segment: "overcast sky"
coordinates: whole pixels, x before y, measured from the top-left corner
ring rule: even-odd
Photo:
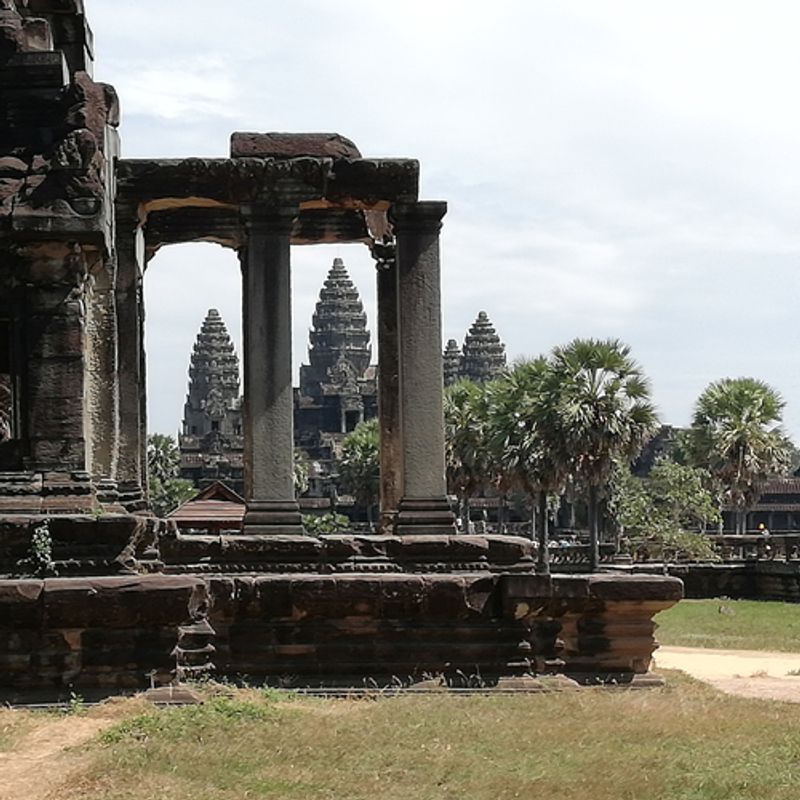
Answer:
[[[422,198],[449,201],[442,238],[444,339],[462,337],[479,310],[487,310],[512,358],[541,353],[576,336],[619,337],[629,343],[651,381],[663,422],[686,425],[698,393],[713,379],[751,375],[772,383],[787,399],[786,428],[800,441],[800,402],[798,301],[800,285],[800,106],[798,98],[800,7],[794,2],[553,0],[405,0],[401,3],[360,0],[226,0],[85,0],[96,43],[95,78],[115,84],[121,98],[124,157],[226,156],[231,131],[336,131],[354,140],[365,156],[417,157],[422,163]],[[191,346],[208,307],[219,307],[239,347],[241,302],[238,263],[233,253],[210,244],[167,247],[151,262],[146,279],[150,430],[175,433],[180,425]],[[343,256],[360,291],[374,330],[374,271],[364,246],[294,248],[294,367],[306,359],[308,327],[319,288],[334,256]]]

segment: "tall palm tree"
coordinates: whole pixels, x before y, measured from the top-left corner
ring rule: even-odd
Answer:
[[[487,388],[489,411],[487,430],[490,446],[499,471],[499,482],[501,490],[520,489],[532,498],[532,528],[538,532],[538,571],[549,572],[549,539],[547,501],[548,494],[560,490],[565,479],[567,465],[560,443],[557,406],[558,386],[552,367],[546,358],[540,357],[534,360],[521,362]]]
[[[608,483],[616,460],[632,460],[641,450],[643,443],[656,428],[657,416],[650,399],[649,385],[639,366],[631,356],[629,347],[618,340],[575,339],[566,346],[555,348],[551,360],[557,395],[553,410],[554,436],[559,449],[569,461],[571,473],[588,487],[591,569],[596,570],[599,564],[599,506],[601,493]]]
[[[785,402],[777,391],[762,381],[752,378],[727,378],[711,383],[696,401],[692,424],[686,437],[687,458],[692,464],[707,468],[736,514],[736,531],[744,533],[747,512],[758,499],[763,483],[772,476],[786,472],[791,464],[792,445],[780,426]]]
[[[488,412],[487,397],[487,384],[478,384],[465,379],[447,387],[444,399],[446,458],[446,473],[448,490],[458,497],[462,531],[467,532],[469,528],[469,500],[475,493],[489,484],[492,470],[487,443],[486,429]]]

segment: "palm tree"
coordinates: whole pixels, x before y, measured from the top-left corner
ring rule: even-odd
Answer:
[[[746,513],[759,498],[764,480],[787,471],[791,463],[792,445],[780,426],[785,402],[777,391],[762,381],[752,378],[727,378],[711,383],[696,401],[692,424],[686,437],[687,456],[690,463],[708,469],[715,483],[721,488],[723,497],[736,512],[736,533],[745,533]]]
[[[174,438],[168,435],[152,434],[148,438],[147,451],[148,473],[148,490],[150,507],[157,516],[162,517],[166,515],[179,505],[192,497],[196,490],[191,482],[180,478],[180,452]]]
[[[150,476],[159,480],[163,483],[170,479],[177,477],[179,473],[180,452],[173,436],[155,433],[148,436],[147,449],[148,472]]]
[[[629,347],[618,340],[575,339],[566,346],[555,348],[552,355],[552,369],[558,397],[553,401],[552,436],[558,449],[569,463],[570,473],[588,487],[590,542],[590,564],[593,571],[599,566],[599,506],[601,493],[608,483],[616,460],[632,460],[639,453],[644,442],[656,428],[657,417],[650,399],[649,385],[639,366],[631,357]]]
[[[538,532],[538,572],[549,572],[549,541],[547,499],[549,494],[560,490],[566,477],[567,464],[562,447],[557,409],[558,387],[552,367],[546,358],[540,357],[531,361],[520,362],[510,371],[487,387],[489,410],[487,430],[489,442],[499,471],[498,485],[501,490],[520,489],[532,498],[532,528]]]
[[[458,497],[462,531],[469,532],[469,510],[470,498],[479,490],[489,484],[491,469],[486,434],[488,409],[486,384],[478,384],[465,379],[447,387],[444,399],[446,473],[448,490]]]
[[[338,464],[339,478],[343,489],[353,494],[356,500],[366,507],[368,523],[371,530],[373,526],[373,508],[378,499],[380,466],[379,449],[379,432],[377,420],[373,419],[359,424],[342,442],[342,453]]]

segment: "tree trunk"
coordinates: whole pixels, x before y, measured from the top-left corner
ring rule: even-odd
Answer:
[[[537,504],[535,496],[532,494],[530,498],[531,502],[531,540],[536,542],[537,536],[537,518],[538,514],[537,509]]]
[[[600,561],[599,544],[599,508],[598,487],[595,485],[589,485],[589,521],[590,543],[589,563],[591,572],[598,571]]]
[[[536,568],[536,572],[540,574],[549,574],[550,571],[548,518],[547,513],[547,492],[541,489],[538,493],[538,555]]]

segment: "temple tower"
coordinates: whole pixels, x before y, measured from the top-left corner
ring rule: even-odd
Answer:
[[[203,437],[212,432],[238,436],[241,432],[238,410],[239,404],[239,362],[225,324],[217,310],[210,309],[202,325],[194,346],[189,371],[189,389],[184,409],[183,435]]]
[[[449,339],[446,346],[443,356],[444,384],[446,387],[455,383],[461,378],[462,354],[455,339]]]
[[[318,480],[312,481],[311,494],[328,494],[332,487],[329,475],[343,438],[361,422],[377,415],[377,390],[374,367],[370,367],[371,349],[367,320],[358,291],[349,276],[342,259],[335,258],[320,292],[313,317],[309,340],[309,364],[300,366],[300,385],[295,397],[294,429],[296,446],[301,447],[316,466]]]
[[[210,308],[198,334],[191,357],[189,372],[189,388],[184,409],[183,430],[180,437],[181,463],[181,475],[201,486],[220,479],[226,480],[236,491],[242,491],[242,428],[240,390],[239,361],[225,324],[217,310]]]
[[[466,335],[463,347],[463,359],[461,365],[461,376],[476,382],[482,382],[491,380],[499,375],[506,365],[505,346],[501,341],[485,311],[480,311],[478,316]]]
[[[365,312],[357,289],[353,283],[341,258],[335,258],[320,293],[313,318],[310,334],[309,365],[300,366],[300,390],[303,395],[318,398],[334,389],[352,394],[358,392],[358,381],[362,379],[370,364],[371,354],[370,339]]]

